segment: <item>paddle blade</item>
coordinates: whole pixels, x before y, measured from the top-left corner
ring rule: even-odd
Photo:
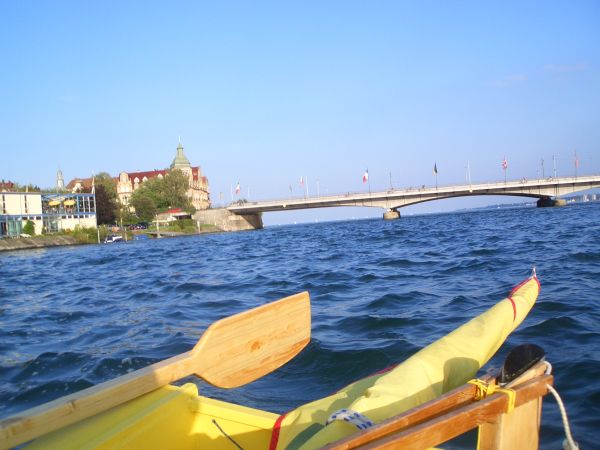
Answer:
[[[290,360],[306,346],[310,340],[311,318],[309,292],[302,292],[262,306],[225,318],[214,323],[209,327],[191,352],[196,374],[212,385],[223,388],[234,388],[251,382],[275,370]]]

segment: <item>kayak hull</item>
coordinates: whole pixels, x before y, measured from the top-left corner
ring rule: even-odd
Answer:
[[[244,449],[268,448],[272,429],[279,415],[201,396],[199,396],[196,385],[189,383],[180,387],[168,385],[111,410],[49,434],[32,442],[26,449],[100,449],[155,449],[175,448],[183,450],[208,448],[218,450],[235,448],[229,437]]]

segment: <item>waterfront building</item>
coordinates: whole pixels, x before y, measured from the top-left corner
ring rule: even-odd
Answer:
[[[138,172],[121,172],[117,180],[117,197],[122,205],[128,206],[132,193],[139,188],[141,184],[150,179],[155,177],[162,178],[171,170],[177,169],[181,171],[187,176],[189,183],[187,194],[192,204],[196,210],[202,210],[210,208],[210,199],[208,181],[206,177],[202,175],[201,167],[197,166],[193,167],[185,155],[183,146],[179,142],[176,155],[171,164],[169,169]]]
[[[55,232],[75,229],[76,227],[97,228],[95,198],[94,194],[84,194],[80,193],[72,194],[59,193],[53,194],[46,194],[38,192],[0,192],[0,237],[9,236],[14,237],[23,233],[23,228],[28,221],[32,221],[34,225],[36,234]]]
[[[162,178],[166,176],[170,170],[176,169],[181,171],[187,176],[189,184],[187,195],[190,199],[192,205],[197,210],[205,210],[211,206],[208,181],[207,176],[203,176],[200,166],[192,166],[188,159],[185,155],[183,146],[179,142],[176,155],[168,169],[146,171],[128,172],[123,171],[115,178],[113,178],[116,183],[117,197],[121,205],[128,207],[130,211],[134,212],[134,208],[130,204],[131,195],[136,190],[145,182],[153,178]],[[72,192],[91,191],[93,182],[93,178],[76,178],[70,181],[66,187],[67,191]]]

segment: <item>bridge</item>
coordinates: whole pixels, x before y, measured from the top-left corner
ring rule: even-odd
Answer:
[[[551,206],[560,206],[567,203],[559,197],[569,194],[600,187],[600,175],[559,178],[552,178],[531,180],[523,179],[517,181],[499,182],[480,184],[467,184],[450,186],[392,189],[384,191],[363,193],[350,193],[337,195],[250,202],[244,201],[233,203],[226,207],[229,212],[240,215],[252,215],[264,212],[345,206],[379,207],[385,210],[384,219],[390,220],[400,218],[399,208],[406,206],[429,201],[459,197],[493,195],[530,197],[539,199],[537,203],[538,207]]]

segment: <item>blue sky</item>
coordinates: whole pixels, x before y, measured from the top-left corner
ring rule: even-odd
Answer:
[[[508,158],[508,178],[537,178],[544,158],[548,175],[555,154],[559,175],[573,175],[575,150],[580,160],[579,173],[600,173],[600,1],[531,2],[402,2],[398,1],[208,2],[22,2],[5,0],[0,5],[0,178],[52,187],[59,167],[67,180],[104,171],[116,176],[121,171],[153,170],[170,165],[180,136],[191,164],[201,166],[210,183],[213,202],[230,201],[230,188],[240,181],[244,196],[253,199],[277,198],[300,194],[299,176],[307,177],[311,194],[329,194],[367,189],[361,180],[364,170],[369,169],[372,190],[387,189],[391,178],[395,188],[435,183],[431,168],[437,163],[439,185],[463,182],[468,160],[473,183],[503,179],[501,159]],[[279,214],[276,221],[313,220],[359,216],[364,213],[342,208],[332,211]],[[474,204],[474,200],[422,204],[421,211],[434,211]],[[381,210],[366,210],[365,215],[381,216]]]

